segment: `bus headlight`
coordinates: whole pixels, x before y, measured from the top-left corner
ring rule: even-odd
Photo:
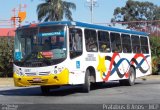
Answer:
[[[56,70],[54,70],[54,74],[57,74],[59,72]]]
[[[21,72],[18,73],[20,74],[18,75],[23,76],[23,73]]]
[[[18,70],[16,70],[16,74],[20,76],[23,76],[24,75],[23,72],[22,72]]]
[[[57,69],[56,67],[52,73],[54,74],[58,74],[62,72],[64,68],[62,67],[57,67]]]

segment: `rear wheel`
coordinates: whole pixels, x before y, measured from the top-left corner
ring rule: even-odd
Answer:
[[[85,81],[83,85],[83,91],[87,93],[91,92],[90,91],[90,84],[91,86],[90,79],[90,71],[88,69],[85,74]]]
[[[136,75],[135,71],[133,67],[131,67],[129,71],[129,78],[127,80],[127,85],[130,86],[134,85],[135,83]]]
[[[124,80],[119,80],[120,84],[122,85],[131,86],[135,84],[136,75],[135,71],[133,67],[130,67],[129,74],[129,78]]]

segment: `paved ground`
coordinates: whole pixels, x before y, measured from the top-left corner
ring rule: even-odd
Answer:
[[[0,106],[0,110],[4,107],[11,107],[18,108],[18,109],[19,110],[45,110],[77,110],[109,110],[103,108],[105,105],[108,106],[107,104],[136,104],[136,106],[139,106],[145,109],[140,109],[136,108],[131,110],[147,110],[148,106],[152,105],[159,109],[151,109],[154,110],[160,110],[160,105],[156,105],[160,102],[160,80],[146,80],[144,81],[140,79],[137,79],[135,85],[131,87],[129,86],[120,86],[118,82],[113,82],[107,83],[101,86],[92,88],[91,92],[89,93],[83,93],[81,92],[81,88],[78,86],[67,87],[63,87],[59,89],[53,90],[51,92],[48,96],[44,96],[42,95],[39,87],[34,87],[18,88],[11,86],[13,87],[0,87],[0,104],[1,104],[3,104],[1,108],[1,105]],[[148,104],[147,107],[141,104]],[[10,110],[8,109],[3,109],[6,110]],[[17,110],[17,109],[12,109],[13,110]],[[18,105],[21,104],[23,105]],[[85,105],[80,105],[83,104]],[[92,105],[87,105],[90,104]],[[94,105],[97,104],[99,105]],[[128,105],[131,106],[133,105]]]
[[[112,82],[101,85],[102,86],[92,88],[91,92],[89,93],[82,93],[81,88],[80,86],[75,86],[63,87],[59,89],[53,90],[51,92],[48,96],[43,96],[39,87],[27,87],[23,88],[15,87],[13,85],[13,81],[10,77],[10,79],[0,79],[1,84],[0,89],[0,104],[4,105],[0,105],[0,109],[6,108],[8,107],[19,108],[17,109],[19,110],[23,109],[24,110],[45,110],[43,109],[50,110],[54,110],[52,109],[59,110],[91,110],[89,109],[96,110],[107,110],[109,109],[103,107],[108,107],[107,103],[108,104],[136,104],[136,105],[132,107],[142,107],[142,109],[137,108],[131,110],[145,110],[149,108],[149,107],[154,108],[156,108],[151,110],[160,110],[160,105],[156,105],[160,103],[160,76],[148,76],[146,77],[140,78],[136,80],[136,84],[133,86],[120,86],[118,82]],[[87,104],[95,104],[93,105],[86,105]],[[145,106],[141,104],[143,104],[148,104]],[[130,108],[133,105],[129,105]],[[120,106],[123,108],[123,105]],[[81,104],[85,104],[85,105],[81,105]],[[21,104],[23,105],[18,105]]]

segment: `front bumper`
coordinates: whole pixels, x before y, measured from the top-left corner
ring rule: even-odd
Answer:
[[[14,73],[13,79],[14,77],[14,82],[15,86],[21,87],[30,86],[38,85],[42,86],[43,84],[43,86],[47,85],[45,86],[50,85],[65,85],[69,84],[69,71],[66,69],[64,69],[61,73],[57,74],[52,74],[45,76],[20,76],[16,73]]]

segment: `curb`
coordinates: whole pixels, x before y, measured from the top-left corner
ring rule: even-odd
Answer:
[[[144,76],[137,79],[148,80],[160,80],[160,75],[148,75],[150,76]]]
[[[0,78],[0,87],[13,87],[14,85],[14,83],[13,78]]]

